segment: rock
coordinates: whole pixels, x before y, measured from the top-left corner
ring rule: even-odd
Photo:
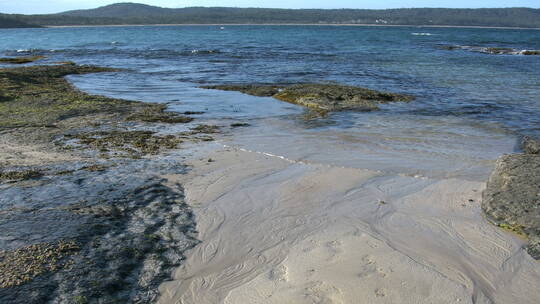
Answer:
[[[521,51],[520,54],[525,55],[540,55],[540,50],[523,50],[525,51]]]
[[[43,172],[36,170],[30,169],[26,170],[14,171],[5,171],[5,172],[0,169],[0,181],[11,180],[15,181],[18,180],[24,180],[36,178],[43,176]]]
[[[263,85],[258,85],[248,84],[246,85],[226,85],[204,86],[200,87],[206,89],[211,89],[227,91],[237,91],[245,94],[262,97],[270,97],[280,92],[285,86]]]
[[[489,220],[501,227],[516,233],[528,236],[529,240],[527,248],[528,253],[535,259],[540,259],[540,154],[513,154],[503,156],[497,160],[496,167],[487,183],[487,187],[483,194],[482,208]]]
[[[262,85],[237,85],[207,86],[201,87],[208,89],[216,89],[230,91],[238,91],[249,95],[273,97],[283,101],[303,106],[314,110],[323,112],[349,110],[366,111],[376,110],[378,104],[393,102],[408,102],[414,99],[412,96],[376,91],[364,88],[344,85],[324,84],[297,84],[286,86]]]
[[[523,149],[526,154],[540,154],[540,140],[538,140],[528,137],[524,137],[522,144]]]
[[[495,55],[525,55],[529,56],[534,55],[540,55],[540,50],[521,50],[512,48],[504,47],[493,47],[471,46],[449,45],[441,45],[436,47],[443,50],[464,50],[472,52]]]
[[[231,126],[229,127],[236,128],[243,127],[247,127],[251,125],[248,123],[233,123],[229,125]]]
[[[26,57],[22,57],[4,58],[0,58],[0,63],[15,64],[22,64],[29,63],[45,58],[44,56],[30,56]]]
[[[442,50],[458,50],[463,48],[461,46],[449,45],[440,45],[436,47]]]
[[[517,51],[516,50],[512,48],[500,47],[487,47],[489,48],[485,48],[485,53],[492,54],[513,54]]]
[[[172,124],[179,123],[188,123],[194,120],[192,117],[185,116],[172,112],[166,112],[167,106],[162,104],[157,104],[155,105],[149,105],[145,108],[142,109],[137,112],[130,115],[126,117],[126,121],[137,121],[153,123],[168,123]]]

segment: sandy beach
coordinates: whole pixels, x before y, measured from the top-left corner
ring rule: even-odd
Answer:
[[[201,244],[188,253],[186,262],[175,272],[173,281],[162,284],[160,303],[538,303],[540,297],[536,291],[540,280],[540,265],[522,249],[523,241],[488,223],[481,213],[480,202],[485,183],[460,179],[440,179],[408,177],[367,170],[305,163],[228,147],[216,147],[202,153],[191,163],[193,170],[179,181],[185,185],[187,202],[194,210]]]

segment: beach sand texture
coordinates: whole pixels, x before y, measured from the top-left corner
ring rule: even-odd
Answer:
[[[521,240],[490,224],[483,218],[480,207],[481,193],[486,183],[459,179],[437,179],[402,176],[367,170],[301,163],[277,157],[226,147],[206,154],[192,163],[194,170],[178,182],[185,183],[187,199],[194,209],[201,243],[188,254],[188,259],[175,273],[174,280],[161,285],[160,303],[364,303],[539,303],[540,265],[523,250]]]

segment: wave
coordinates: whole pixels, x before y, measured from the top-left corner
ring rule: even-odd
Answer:
[[[423,32],[419,32],[421,33],[412,33],[412,35],[419,36],[431,36],[435,35],[435,34]]]
[[[540,50],[528,49],[518,49],[509,47],[477,46],[448,45],[439,45],[438,48],[445,50],[464,50],[472,52],[487,54],[494,55],[540,55]]]
[[[41,55],[44,53],[50,52],[54,52],[56,50],[50,50],[38,49],[31,48],[27,49],[22,49],[8,50],[4,51],[5,54],[9,56],[31,55]]]
[[[49,49],[51,50],[39,49],[20,49],[3,51],[7,56],[34,55],[47,55],[52,53],[75,57],[89,57],[109,55],[136,58],[149,59],[156,59],[180,57],[193,56],[210,56],[223,53],[222,51],[215,49],[186,49],[182,50],[160,49],[129,49],[116,47],[100,48],[86,48]]]

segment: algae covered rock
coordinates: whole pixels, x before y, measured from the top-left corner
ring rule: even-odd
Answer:
[[[485,53],[494,54],[512,54],[516,52],[516,50],[512,48],[502,47],[487,47],[489,48],[485,48]]]
[[[314,110],[326,112],[348,110],[369,111],[378,109],[377,104],[393,102],[408,102],[414,99],[412,96],[377,91],[364,88],[344,85],[328,84],[298,84],[286,86],[266,85],[239,85],[205,86],[201,88],[231,91],[238,91],[249,95],[273,97],[279,100],[303,106]]]
[[[532,138],[528,137],[525,137],[522,144],[524,152],[527,154],[540,154],[540,140],[536,140]]]
[[[540,154],[526,154],[515,154],[503,156],[497,160],[496,167],[488,181],[486,189],[483,194],[482,209],[490,220],[501,227],[516,233],[528,236],[529,242],[527,246],[527,250],[532,257],[536,259],[540,259]]]
[[[540,50],[523,50],[525,51],[521,51],[520,54],[525,55],[530,55],[528,56],[535,55],[540,55]]]
[[[61,65],[35,66],[16,68],[0,68],[0,128],[33,127],[47,127],[56,126],[60,121],[76,117],[81,117],[96,114],[111,114],[124,116],[127,121],[131,121],[151,123],[186,123],[191,122],[193,118],[166,111],[167,106],[160,104],[150,104],[87,94],[74,88],[63,76],[74,74],[82,74],[102,72],[114,72],[119,70],[109,68],[86,65],[62,64]]]
[[[207,86],[203,86],[200,88],[208,89],[212,89],[226,91],[235,91],[250,95],[262,97],[271,97],[279,92],[284,89],[284,86],[274,85],[267,85],[245,84],[239,85],[223,85]]]
[[[42,176],[43,174],[41,171],[32,169],[16,171],[2,171],[0,167],[0,181],[10,180],[14,181],[19,180],[25,180],[29,179],[38,178]]]
[[[136,121],[152,123],[168,123],[172,124],[179,123],[188,123],[195,120],[191,117],[180,115],[176,113],[170,112],[166,112],[167,106],[162,104],[157,104],[153,105],[149,105],[145,108],[142,109],[137,112],[130,115],[126,117],[126,121]]]
[[[442,45],[438,46],[439,49],[452,51],[455,50],[462,50],[479,53],[494,55],[524,55],[529,56],[540,55],[540,50],[523,50],[507,47],[494,47],[472,46],[450,45]]]
[[[0,63],[15,64],[22,64],[29,63],[45,58],[44,56],[29,56],[25,57],[14,57],[4,58],[0,58]]]

